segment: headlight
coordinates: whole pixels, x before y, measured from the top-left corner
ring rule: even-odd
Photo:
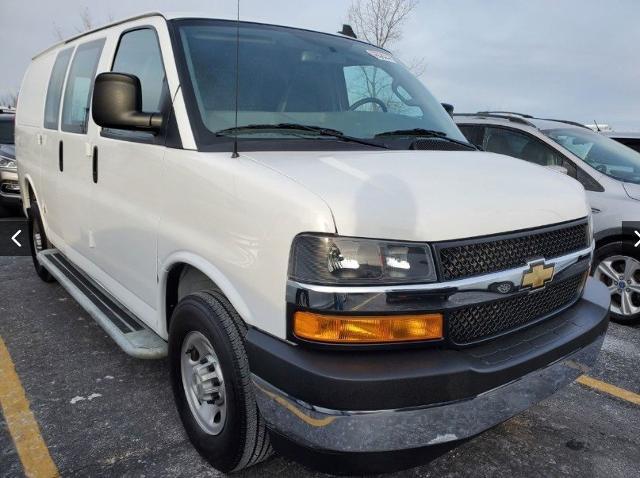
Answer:
[[[295,238],[292,248],[289,272],[290,278],[299,282],[330,285],[380,285],[434,282],[437,278],[432,254],[428,245],[423,244],[344,237],[301,234]]]
[[[13,169],[13,170],[17,169],[16,163],[15,160],[3,157],[0,157],[0,168],[9,169]]]

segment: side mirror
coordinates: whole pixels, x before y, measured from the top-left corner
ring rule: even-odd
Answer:
[[[140,81],[136,76],[122,73],[106,72],[98,75],[95,80],[92,103],[92,116],[97,125],[108,128],[158,133],[163,128],[163,116],[158,113],[142,113],[142,95]]]
[[[558,165],[548,165],[545,167],[551,170],[559,173],[567,175],[568,173],[568,169],[562,166]]]
[[[451,104],[446,103],[442,103],[442,106],[447,112],[451,117],[453,117],[454,111],[454,106]]]

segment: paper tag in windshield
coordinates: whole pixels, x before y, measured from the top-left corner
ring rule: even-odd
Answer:
[[[366,50],[370,55],[380,60],[389,62],[393,63],[397,63],[396,62],[392,55],[386,52],[378,50]]]

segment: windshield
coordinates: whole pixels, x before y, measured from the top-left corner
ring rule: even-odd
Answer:
[[[0,144],[14,144],[14,118],[11,114],[11,116],[4,118],[0,118]]]
[[[568,128],[566,129],[555,129],[543,131],[546,135],[573,153],[595,169],[615,179],[632,183],[640,184],[640,154],[633,150],[605,136],[585,129]]]
[[[341,37],[289,28],[240,22],[239,32],[240,44],[238,53],[239,79],[236,79],[236,52],[237,26],[235,22],[211,20],[177,20],[179,62],[184,75],[185,95],[200,146],[229,141],[230,129],[235,127],[236,81],[238,81],[238,126],[260,125],[260,128],[231,130],[243,140],[298,140],[335,141],[333,137],[315,135],[310,129],[303,131],[292,129],[291,125],[306,125],[334,130],[351,137],[370,140],[383,133],[421,129],[438,132],[456,140],[467,142],[440,104],[414,76],[390,53],[367,44]],[[265,125],[284,125],[288,128],[265,129]]]

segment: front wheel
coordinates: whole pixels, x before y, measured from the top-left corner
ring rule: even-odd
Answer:
[[[267,458],[272,453],[266,427],[260,415],[253,393],[248,362],[244,346],[245,325],[226,298],[217,292],[199,292],[187,296],[180,301],[172,314],[169,337],[169,360],[172,386],[177,408],[190,440],[201,455],[215,468],[226,473],[249,467]]]
[[[606,285],[611,294],[611,320],[623,324],[632,324],[640,321],[640,252],[632,244],[625,242],[620,242],[605,245],[597,249],[595,253],[593,276]]]

